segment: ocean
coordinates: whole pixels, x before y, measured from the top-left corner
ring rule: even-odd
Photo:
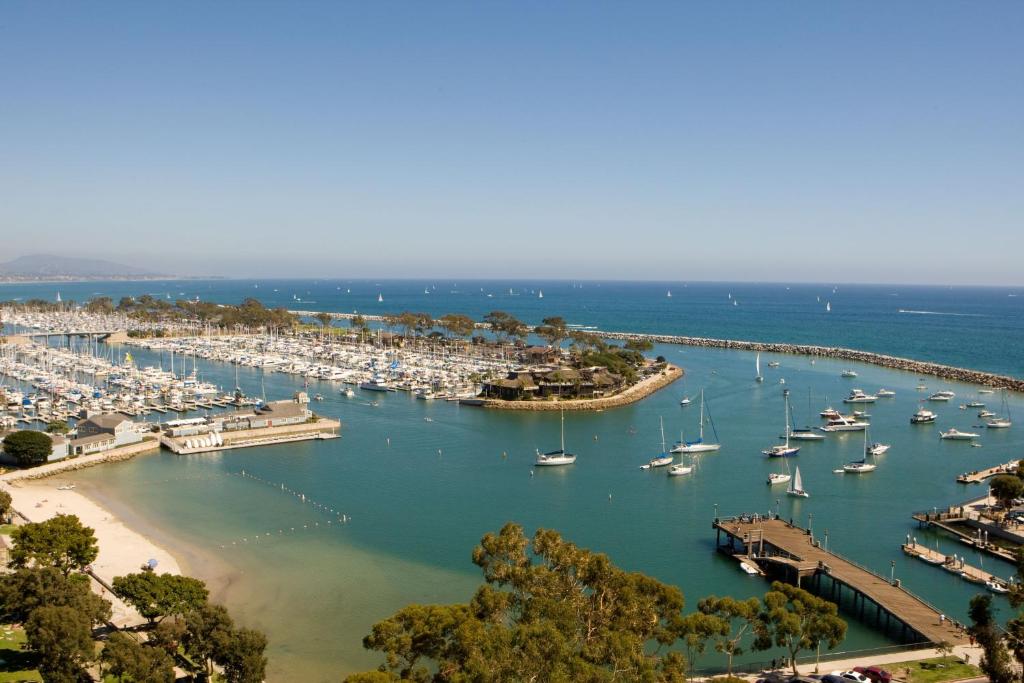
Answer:
[[[977,395],[977,387],[924,377],[925,392],[914,374],[846,362],[762,353],[763,384],[755,384],[753,353],[658,344],[654,351],[686,369],[686,378],[635,405],[599,413],[566,415],[566,446],[580,456],[574,467],[533,469],[534,451],[558,447],[558,415],[488,411],[444,402],[417,401],[402,393],[345,399],[338,383],[312,382],[307,391],[326,396],[314,409],[343,421],[342,439],[181,457],[163,453],[62,477],[179,553],[189,570],[211,580],[238,619],[270,635],[270,680],[328,681],[381,663],[381,657],[360,647],[371,625],[406,604],[467,601],[481,578],[469,555],[482,535],[514,520],[528,529],[553,528],[578,544],[608,554],[616,564],[681,586],[690,610],[705,595],[759,596],[769,587],[714,551],[713,515],[776,511],[828,538],[829,547],[909,587],[951,617],[965,620],[968,600],[978,588],[899,552],[907,534],[1008,577],[1013,567],[972,553],[966,546],[918,529],[911,513],[962,501],[985,490],[955,483],[956,474],[1016,458],[1024,444],[1020,429],[981,431],[980,448],[938,440],[938,429],[971,429],[978,419],[957,404]],[[294,308],[379,313],[407,310],[473,315],[500,308],[532,323],[557,314],[574,324],[607,329],[848,346],[1021,376],[1021,352],[1015,343],[1024,321],[1014,290],[961,288],[664,283],[472,282],[183,281],[0,286],[0,299],[60,294],[64,300],[146,293],[232,302],[247,296]],[[851,388],[895,390],[896,396],[871,405],[871,440],[893,444],[874,472],[859,476],[833,474],[843,463],[861,457],[862,434],[831,434],[825,442],[805,444],[790,464],[800,468],[809,499],[793,499],[765,484],[766,476],[783,465],[760,454],[783,432],[783,388],[789,388],[796,425],[819,424],[818,411],[839,403]],[[673,478],[638,468],[661,449],[659,423],[663,420],[669,441],[696,436],[698,402],[680,407],[681,395],[696,397],[703,388],[723,449],[700,458],[693,476]],[[302,388],[302,378],[241,367],[239,380],[246,392],[283,398]],[[912,427],[908,419],[928,393],[945,387],[958,397],[936,408],[938,424]],[[851,617],[844,651],[890,644]],[[202,378],[233,387],[235,367],[198,360]],[[162,361],[157,354],[132,351],[141,366]],[[1011,394],[1008,409],[1021,416],[1024,400]],[[859,372],[856,380],[839,376],[848,366]],[[997,409],[1000,396],[981,396]]]

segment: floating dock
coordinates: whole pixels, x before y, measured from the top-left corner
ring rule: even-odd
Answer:
[[[949,556],[912,541],[902,545],[902,549],[905,554],[922,560],[927,563],[941,568],[960,577],[969,582],[983,585],[989,582],[1005,588],[1009,586],[1005,580],[982,569],[966,564],[965,560],[955,555]]]
[[[771,577],[794,584],[840,605],[846,612],[875,624],[882,630],[907,643],[919,642],[964,644],[968,642],[968,636],[960,625],[942,617],[938,609],[903,588],[899,580],[893,581],[835,553],[823,549],[811,532],[776,518],[753,515],[715,519],[716,543],[719,550],[731,556],[742,554],[752,558]]]

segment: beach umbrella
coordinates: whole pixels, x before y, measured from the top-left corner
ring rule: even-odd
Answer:
[[[155,569],[158,564],[158,560],[154,559],[155,558],[150,558],[147,562],[147,566],[151,569]]]

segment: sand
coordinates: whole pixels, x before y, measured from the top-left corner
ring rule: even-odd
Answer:
[[[114,577],[136,572],[151,559],[157,560],[156,571],[162,573],[181,574],[180,566],[174,556],[148,538],[130,529],[106,509],[76,491],[58,489],[65,483],[57,479],[48,479],[36,482],[21,481],[0,483],[0,488],[12,494],[13,508],[33,522],[40,522],[60,514],[75,514],[86,527],[93,528],[99,544],[99,555],[92,565],[94,574],[109,584]],[[114,616],[112,621],[119,626],[144,622],[134,610],[117,600],[100,583],[93,581],[96,591],[114,602]]]

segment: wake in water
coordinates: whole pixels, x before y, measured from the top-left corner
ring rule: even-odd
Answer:
[[[970,313],[944,312],[928,311],[919,310],[899,309],[898,312],[902,314],[933,315],[955,316],[962,317],[986,317],[982,314]]]

